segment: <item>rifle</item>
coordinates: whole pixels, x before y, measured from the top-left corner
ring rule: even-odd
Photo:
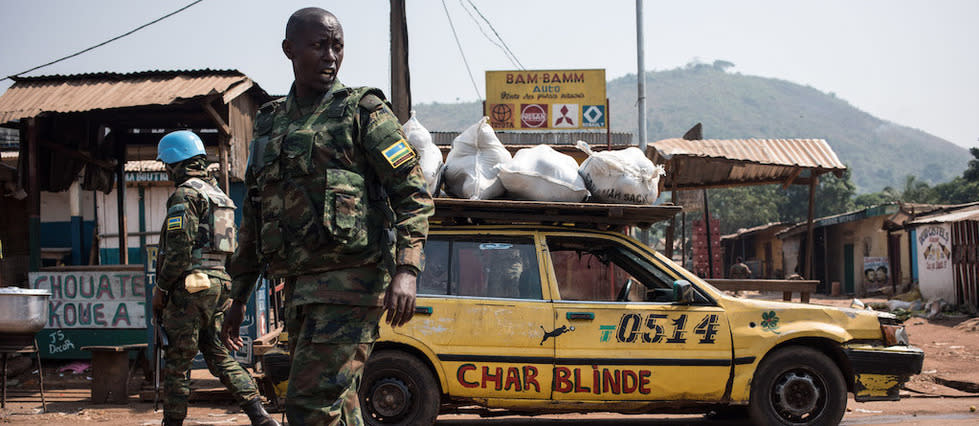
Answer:
[[[168,338],[158,317],[154,315],[154,349],[153,353],[154,371],[154,411],[159,411],[160,381],[161,372],[160,371],[163,355],[163,348],[168,346]]]

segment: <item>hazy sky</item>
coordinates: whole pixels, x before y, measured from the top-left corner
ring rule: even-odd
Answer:
[[[964,147],[979,146],[979,0],[731,0],[705,1],[645,1],[646,71],[667,70],[695,60],[709,62],[720,58],[736,65],[730,72],[778,78],[832,93],[876,117],[923,130]],[[286,94],[292,80],[291,67],[280,48],[285,21],[297,8],[314,5],[333,11],[345,29],[346,52],[339,78],[348,85],[374,85],[389,90],[388,2],[384,0],[335,1],[331,2],[205,0],[179,14],[118,41],[28,75],[187,69],[239,69],[272,94]],[[535,0],[471,0],[490,22],[526,69],[565,69],[604,68],[609,79],[637,72],[635,1]],[[0,75],[6,77],[104,41],[189,4],[191,0],[134,1],[130,0],[0,0]],[[516,68],[476,25],[478,19],[487,34],[493,34],[469,5],[469,0],[444,0],[478,86],[478,95],[463,64],[441,0],[407,0],[412,94],[415,103],[469,101],[484,95],[484,71]],[[0,91],[12,84],[8,80],[0,82]]]

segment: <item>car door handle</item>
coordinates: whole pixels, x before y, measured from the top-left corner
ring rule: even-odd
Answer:
[[[427,315],[431,315],[433,312],[433,308],[428,306],[416,306],[415,311],[416,314]]]
[[[565,317],[569,320],[594,320],[594,313],[590,312],[567,312]]]

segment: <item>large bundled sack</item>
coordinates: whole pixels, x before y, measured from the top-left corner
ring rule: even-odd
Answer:
[[[498,178],[499,166],[513,158],[496,136],[491,126],[487,122],[489,117],[483,117],[480,121],[467,129],[455,138],[446,160],[443,175],[445,192],[454,197],[479,200],[493,199],[502,195],[505,190]]]
[[[500,180],[510,196],[519,199],[545,201],[579,202],[589,195],[583,179],[578,172],[578,164],[572,157],[558,152],[546,145],[539,145],[534,147],[519,150],[510,161],[501,166],[498,175]]]
[[[418,152],[419,158],[419,164],[426,180],[428,192],[435,197],[441,175],[443,166],[444,165],[440,149],[434,144],[431,134],[419,121],[416,117],[416,112],[412,110],[409,120],[405,122],[402,128],[410,145]]]
[[[576,146],[587,154],[588,158],[580,165],[579,172],[592,196],[592,201],[608,203],[649,205],[654,203],[658,196],[659,177],[665,174],[663,167],[652,163],[639,148],[633,147],[611,151],[593,152],[585,141],[578,141]]]

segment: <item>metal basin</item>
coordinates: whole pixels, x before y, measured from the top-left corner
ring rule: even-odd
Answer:
[[[27,289],[12,287],[0,288],[0,334],[33,334],[44,328],[48,318],[48,298],[52,295],[48,290],[34,289]]]

